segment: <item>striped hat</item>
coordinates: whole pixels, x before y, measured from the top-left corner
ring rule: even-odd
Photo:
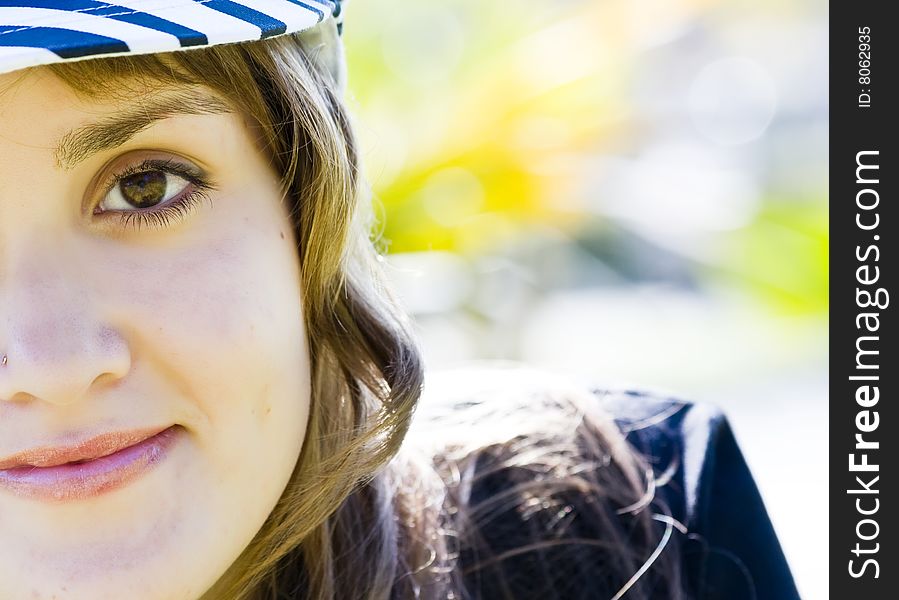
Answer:
[[[309,29],[326,20],[333,21],[340,31],[340,0],[0,0],[0,74],[32,66],[105,56],[157,53],[234,42],[251,41]]]

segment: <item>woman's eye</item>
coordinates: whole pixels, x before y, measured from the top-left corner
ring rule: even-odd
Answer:
[[[104,186],[104,196],[93,210],[93,214],[108,222],[118,221],[123,227],[132,227],[138,230],[145,226],[161,228],[185,218],[204,201],[212,202],[210,192],[218,189],[209,174],[171,159],[161,160],[150,159],[130,166],[112,176]]]
[[[188,180],[175,174],[160,170],[147,170],[120,177],[97,207],[100,211],[128,211],[138,209],[150,209],[166,203],[175,198],[192,183]]]

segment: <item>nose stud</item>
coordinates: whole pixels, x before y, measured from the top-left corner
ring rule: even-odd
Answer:
[[[8,358],[6,354],[4,354],[2,358],[2,360],[0,360],[0,366],[6,366],[8,361]]]

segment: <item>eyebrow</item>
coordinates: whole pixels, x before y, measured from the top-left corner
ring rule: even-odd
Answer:
[[[179,115],[201,115],[226,114],[235,112],[234,108],[219,98],[198,88],[187,88],[181,91],[159,95],[143,101],[138,105],[123,109],[120,113],[74,129],[61,136],[55,151],[57,165],[65,170],[69,170],[96,153],[113,149],[124,144],[134,136],[159,121]]]

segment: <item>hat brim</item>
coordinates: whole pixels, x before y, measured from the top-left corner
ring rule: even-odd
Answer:
[[[337,5],[329,0],[127,0],[32,0],[16,2],[0,2],[0,74],[40,65],[101,57],[166,52],[227,43],[250,41],[307,30],[335,14]]]

